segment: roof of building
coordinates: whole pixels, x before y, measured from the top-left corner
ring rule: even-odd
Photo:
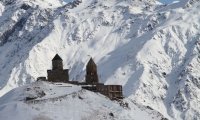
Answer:
[[[62,59],[57,53],[53,59],[52,58],[53,62],[55,60],[62,60]]]
[[[96,65],[93,59],[91,57],[87,65],[88,66],[96,66]]]

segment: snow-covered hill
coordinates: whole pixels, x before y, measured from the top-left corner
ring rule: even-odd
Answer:
[[[199,0],[183,0],[180,2],[168,5],[163,5],[153,0],[81,0],[68,3],[60,0],[1,0],[0,3],[0,63],[0,97],[12,89],[35,81],[38,76],[46,76],[46,70],[51,68],[51,60],[57,52],[63,59],[64,67],[70,69],[70,80],[75,80],[84,81],[85,70],[85,66],[91,56],[97,62],[100,81],[106,84],[118,84],[123,85],[124,94],[126,98],[136,101],[137,104],[148,106],[160,112],[166,117],[170,119],[200,119],[200,99],[198,95],[200,94],[200,87],[199,52],[200,46],[199,42],[200,20],[199,14],[200,5]]]
[[[131,108],[127,108],[119,105],[120,103],[111,101],[103,95],[91,92],[81,89],[81,87],[68,84],[57,83],[35,82],[35,83],[19,88],[13,90],[1,98],[0,99],[0,115],[2,120],[159,120],[164,119],[161,114],[160,114],[155,111],[151,110],[151,108],[138,106],[129,100],[129,107]]]

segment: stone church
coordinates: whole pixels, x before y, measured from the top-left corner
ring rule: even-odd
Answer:
[[[52,70],[47,70],[47,76],[48,74],[47,78],[48,76],[48,81],[53,82],[68,82],[69,80],[69,76],[68,71],[70,70],[66,69],[63,69],[63,61],[59,55],[57,53],[54,58],[52,60]]]
[[[97,66],[92,58],[89,61],[86,66],[86,69],[85,82],[71,81],[69,79],[69,73],[68,75],[69,69],[63,69],[63,61],[61,57],[57,54],[56,54],[54,58],[52,60],[52,70],[47,70],[47,80],[46,77],[39,77],[38,80],[40,80],[52,82],[59,82],[68,83],[72,84],[79,85],[84,89],[86,89],[94,92],[98,92],[108,97],[112,100],[122,99],[123,98],[122,87],[121,85],[104,85],[104,84],[99,82],[99,80],[97,70]]]
[[[86,69],[86,78],[85,79],[87,84],[98,84],[99,80],[98,81],[97,67],[95,63],[92,58],[91,58],[87,64]]]

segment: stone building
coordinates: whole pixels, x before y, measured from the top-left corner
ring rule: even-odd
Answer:
[[[68,69],[63,69],[63,61],[59,55],[57,53],[54,58],[52,60],[52,70],[47,70],[47,75],[48,73],[47,80],[46,77],[38,77],[38,80],[48,81],[51,82],[61,82],[68,83],[72,84],[79,85],[84,89],[86,89],[94,92],[98,92],[108,97],[112,100],[114,100],[123,99],[122,86],[120,85],[104,85],[104,84],[99,82],[99,80],[97,70],[97,66],[92,58],[89,61],[86,66],[86,69],[85,82],[71,81],[69,81]]]
[[[95,63],[92,58],[91,58],[87,64],[86,69],[86,78],[85,79],[87,84],[98,84],[99,80],[98,81],[97,67]]]
[[[113,100],[116,99],[121,99],[123,98],[122,87],[121,85],[104,85],[103,83],[99,83],[99,80],[97,72],[97,66],[93,60],[92,58],[91,58],[88,63],[86,67],[86,86],[82,86],[82,88],[95,92],[98,92],[108,97]],[[90,85],[92,86],[87,86]]]
[[[47,79],[47,80],[51,82],[68,82],[69,80],[68,69],[63,69],[63,61],[59,55],[57,53],[54,58],[52,60],[52,70],[47,70],[47,76],[48,74]]]
[[[102,94],[108,97],[112,100],[122,99],[123,98],[122,87],[121,85],[110,85],[98,84],[97,87],[97,91]]]

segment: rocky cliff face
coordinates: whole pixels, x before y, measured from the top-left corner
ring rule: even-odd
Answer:
[[[135,101],[139,104],[151,107],[170,119],[200,119],[200,108],[198,105],[200,98],[198,97],[200,76],[199,71],[199,20],[200,22],[199,12],[200,4],[198,0],[186,0],[169,5],[161,5],[154,1],[140,0],[133,1],[131,0],[91,0],[73,1],[69,3],[56,0],[48,1],[44,0],[26,1],[6,0],[0,2],[0,70],[0,96],[16,87],[32,82],[39,76],[46,76],[46,70],[51,68],[51,60],[56,53],[60,54],[64,61],[64,67],[70,69],[70,80],[75,80],[84,81],[85,71],[85,66],[91,56],[93,57],[98,66],[98,72],[100,76],[100,81],[106,84],[118,84],[123,85],[124,95],[128,98]]]

